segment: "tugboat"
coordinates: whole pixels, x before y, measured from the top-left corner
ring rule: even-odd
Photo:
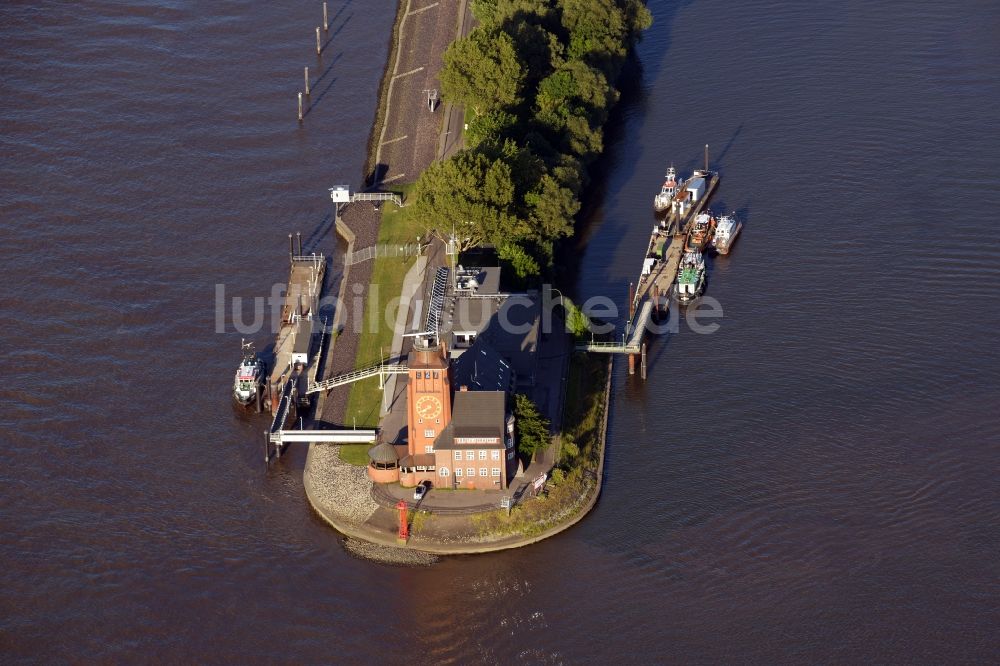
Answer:
[[[234,401],[242,407],[248,408],[254,405],[258,412],[262,411],[263,393],[262,389],[265,379],[266,368],[264,363],[255,352],[252,341],[249,343],[241,339],[242,349],[242,360],[236,372],[234,381],[233,394]]]
[[[677,191],[676,171],[672,164],[666,174],[666,178],[659,194],[654,197],[654,208],[656,212],[663,212],[671,207],[671,203]]]
[[[700,213],[696,217],[689,230],[685,245],[685,252],[703,252],[712,236],[716,226],[716,222],[710,213]]]
[[[678,300],[682,303],[688,303],[702,294],[705,286],[705,263],[703,253],[696,251],[685,252],[678,269],[677,286],[676,292]]]
[[[712,247],[720,254],[727,255],[742,227],[742,223],[737,220],[733,214],[728,214],[720,217],[717,222],[714,234],[712,240]]]

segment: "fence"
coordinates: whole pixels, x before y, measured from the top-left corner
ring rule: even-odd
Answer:
[[[366,261],[380,257],[387,257],[391,258],[416,256],[422,253],[424,246],[418,243],[408,243],[406,244],[379,244],[372,246],[353,252],[347,252],[344,256],[344,262],[345,266],[351,266]]]

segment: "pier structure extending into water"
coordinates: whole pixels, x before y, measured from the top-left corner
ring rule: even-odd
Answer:
[[[706,169],[702,173],[706,180],[704,194],[681,214],[672,209],[654,228],[643,261],[643,267],[637,282],[629,284],[629,315],[621,341],[590,341],[576,344],[576,350],[590,353],[623,354],[628,356],[629,374],[635,374],[636,359],[640,360],[641,377],[645,380],[647,371],[645,334],[650,320],[658,321],[665,305],[675,290],[675,283],[690,224],[704,209],[719,183],[719,174],[708,170],[706,153]]]

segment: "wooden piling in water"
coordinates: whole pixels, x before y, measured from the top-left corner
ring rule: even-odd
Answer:
[[[329,30],[328,15],[328,2],[323,2],[323,27],[325,32]]]
[[[646,349],[646,344],[644,341],[641,346],[641,377],[645,382],[647,375]]]
[[[317,55],[321,55],[322,50],[321,37],[320,27],[315,27],[316,41],[316,49]]]
[[[304,91],[306,96],[310,96],[311,93],[310,88],[309,71],[309,67],[305,65],[304,70],[304,81],[305,89]]]
[[[299,122],[303,122],[303,96],[302,92],[298,92],[298,110],[297,117]]]
[[[635,375],[635,360],[636,354],[628,354],[629,375]]]

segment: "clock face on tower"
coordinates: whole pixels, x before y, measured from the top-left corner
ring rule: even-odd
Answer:
[[[415,404],[415,411],[418,416],[424,419],[433,419],[439,417],[442,411],[442,405],[440,399],[435,396],[426,395],[418,398]]]

